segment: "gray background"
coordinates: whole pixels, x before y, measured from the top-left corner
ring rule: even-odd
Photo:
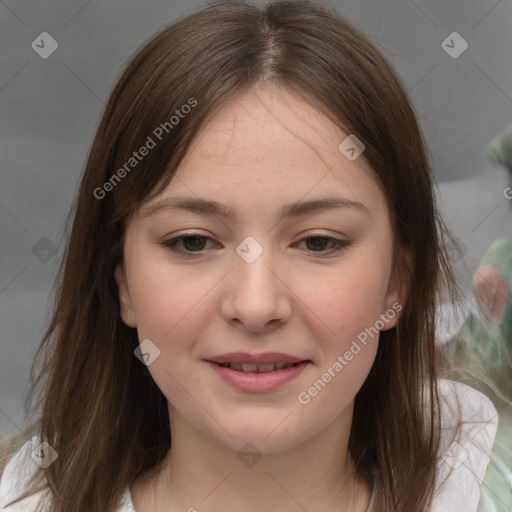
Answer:
[[[0,0],[0,344],[0,433],[9,433],[25,425],[22,406],[31,359],[49,320],[49,299],[63,247],[63,228],[99,117],[114,83],[127,58],[153,33],[180,15],[191,12],[205,2],[122,0],[48,1]],[[498,238],[512,238],[512,202],[504,197],[503,189],[510,184],[506,170],[487,163],[483,148],[512,121],[512,0],[459,0],[455,1],[399,0],[334,0],[326,3],[337,7],[379,46],[396,68],[409,91],[430,148],[431,158],[439,184],[439,200],[447,222],[463,249],[464,257],[456,265],[463,286],[467,286],[471,275],[488,246]],[[454,30],[462,35],[470,47],[459,57],[453,60],[440,45]],[[48,59],[42,59],[30,45],[43,32],[49,32],[60,46]]]

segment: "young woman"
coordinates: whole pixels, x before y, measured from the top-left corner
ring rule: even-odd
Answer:
[[[93,143],[77,199],[53,317],[37,355],[45,357],[41,372],[33,377],[34,403],[41,403],[41,414],[25,434],[32,437],[9,463],[2,481],[3,503],[30,504],[31,510],[60,512],[273,510],[423,512],[445,506],[448,481],[459,478],[463,511],[472,510],[486,461],[455,468],[461,453],[449,444],[453,438],[466,453],[490,431],[480,447],[484,457],[491,447],[493,423],[466,439],[456,421],[442,437],[442,394],[453,395],[454,386],[438,385],[434,361],[435,306],[442,283],[454,285],[442,242],[443,224],[437,215],[428,158],[413,109],[395,72],[369,40],[338,14],[316,3],[299,1],[270,3],[262,8],[238,1],[213,4],[166,28],[145,45],[127,67],[111,95]],[[21,480],[22,467],[32,469],[31,482]],[[471,395],[488,407],[483,395]]]

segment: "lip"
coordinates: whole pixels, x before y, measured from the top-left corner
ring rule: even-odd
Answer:
[[[281,363],[292,363],[292,364],[306,360],[286,354],[275,352],[271,353],[253,354],[238,352],[234,353],[230,353],[207,358],[205,361],[217,363],[241,363],[258,364]]]
[[[307,360],[285,361],[283,362],[298,362],[299,364],[290,367],[263,373],[255,372],[247,372],[237,371],[230,368],[221,366],[217,362],[206,361],[219,377],[223,379],[226,383],[240,391],[256,393],[260,393],[272,391],[283,386],[299,376],[312,361]],[[276,359],[268,360],[267,361],[253,364],[263,364],[271,362],[276,362]],[[221,362],[239,362],[231,360]],[[240,362],[248,362],[247,359]]]

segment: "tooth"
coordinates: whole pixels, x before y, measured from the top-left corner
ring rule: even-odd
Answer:
[[[253,364],[243,363],[241,364],[242,368],[242,371],[245,372],[256,372],[257,370],[257,364]]]
[[[258,364],[257,367],[258,368],[258,372],[269,372],[274,370],[274,363],[270,363],[266,364]]]
[[[288,366],[288,364],[286,363],[275,363],[275,369],[278,370]]]
[[[234,362],[229,365],[231,369],[239,371],[243,370],[242,369],[242,365],[240,363]]]

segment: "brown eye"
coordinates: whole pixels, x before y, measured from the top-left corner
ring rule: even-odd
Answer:
[[[350,242],[345,240],[341,240],[321,235],[314,235],[316,236],[305,237],[301,242],[306,242],[307,249],[313,252],[326,253],[331,253],[339,251],[349,246]],[[329,250],[329,243],[331,247]]]
[[[205,243],[207,240],[211,240],[210,238],[202,235],[196,234],[186,234],[175,238],[164,241],[161,245],[170,250],[174,252],[183,254],[187,255],[188,254],[199,253],[205,250]],[[177,245],[181,243],[183,248],[179,248]]]

